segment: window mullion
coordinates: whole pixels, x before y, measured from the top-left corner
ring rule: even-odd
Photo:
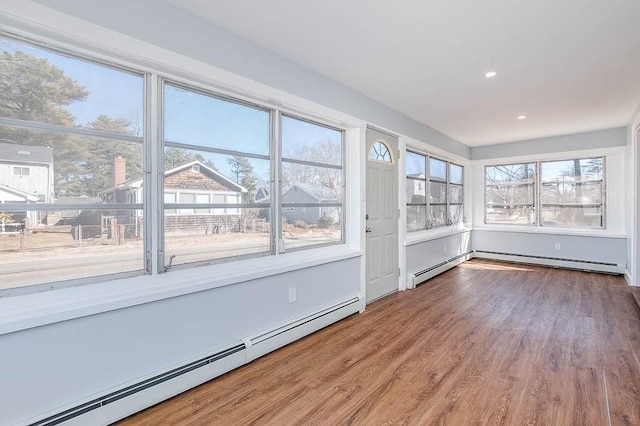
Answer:
[[[147,144],[145,151],[148,163],[145,174],[147,180],[144,184],[146,196],[145,197],[148,204],[148,215],[149,220],[145,220],[145,243],[150,247],[147,251],[148,262],[155,260],[156,265],[151,265],[151,273],[156,274],[162,271],[164,267],[164,210],[163,167],[163,149],[164,127],[162,86],[163,82],[156,73],[146,77],[146,90],[148,105],[146,109],[146,122],[148,126],[145,132],[145,139]]]
[[[542,227],[542,222],[541,215],[542,217],[541,191],[542,187],[541,178],[541,166],[539,161],[536,161],[535,175],[534,178],[534,206],[536,213],[536,227]]]
[[[450,215],[450,182],[451,178],[450,173],[450,162],[447,161],[446,164],[446,219],[446,226],[451,226],[452,222]]]
[[[281,204],[282,186],[282,150],[281,121],[282,113],[276,109],[271,112],[271,125],[270,140],[271,153],[270,157],[271,166],[270,187],[271,195],[270,200],[272,204],[270,207],[271,217],[271,248],[272,254],[279,255],[284,248],[284,243],[282,237],[282,208]]]
[[[426,155],[425,158],[425,206],[426,208],[425,213],[426,225],[426,229],[431,229],[433,226],[430,215],[431,209],[430,211],[431,205],[430,201],[431,195],[431,187],[430,164],[430,156]]]

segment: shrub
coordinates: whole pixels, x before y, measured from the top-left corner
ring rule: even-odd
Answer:
[[[318,221],[320,229],[321,228],[327,228],[334,224],[334,219],[330,216],[322,216]]]

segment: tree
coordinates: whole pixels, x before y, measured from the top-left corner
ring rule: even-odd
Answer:
[[[0,55],[0,116],[67,126],[72,126],[76,118],[62,106],[86,99],[88,95],[86,88],[80,85],[72,78],[64,74],[62,70],[51,64],[47,60],[18,50],[14,54],[4,51]]]
[[[86,88],[67,75],[59,68],[51,64],[45,59],[20,51],[13,53],[5,51],[0,53],[0,116],[9,118],[48,123],[68,127],[75,126],[75,117],[64,106],[86,99],[88,95]],[[0,138],[9,140],[21,145],[46,146],[53,148],[56,193],[64,195],[80,195],[82,191],[81,185],[77,178],[82,174],[83,161],[87,156],[87,143],[83,138],[71,134],[43,132],[4,126],[0,128]]]
[[[231,171],[234,175],[235,181],[247,189],[247,192],[242,195],[243,199],[243,203],[248,203],[252,201],[257,185],[257,179],[255,175],[253,166],[246,157],[238,156],[234,156],[226,160],[231,167]]]
[[[143,157],[142,144],[95,137],[88,139],[88,148],[91,154],[83,165],[84,171],[83,185],[87,193],[96,197],[100,191],[113,187],[114,181],[114,158],[119,156],[126,160],[126,179],[142,178],[142,161]],[[123,118],[111,118],[100,114],[94,121],[88,123],[87,128],[112,133],[134,135],[136,131],[131,122]]]
[[[165,171],[195,161],[199,161],[210,168],[217,171],[217,169],[212,161],[204,158],[201,154],[195,154],[186,149],[170,147],[165,149],[164,156],[164,167]]]
[[[485,172],[486,184],[486,202],[488,206],[492,206],[499,209],[503,221],[512,222],[526,216],[528,223],[533,223],[534,218],[532,205],[534,201],[534,179],[535,173],[532,162],[525,164],[503,165],[487,167]]]
[[[311,145],[303,143],[297,143],[283,155],[284,159],[282,164],[283,182],[286,185],[298,184],[317,185],[327,189],[331,195],[340,198],[341,192],[340,183],[342,179],[341,170],[334,168],[287,162],[285,158],[289,158],[314,163],[333,165],[341,165],[341,149],[338,143],[329,140],[325,140]]]

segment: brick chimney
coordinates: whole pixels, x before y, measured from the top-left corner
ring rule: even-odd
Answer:
[[[119,185],[126,181],[126,159],[122,157],[118,156],[114,158],[114,190]]]

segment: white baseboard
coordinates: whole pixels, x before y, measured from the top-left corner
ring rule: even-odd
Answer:
[[[442,273],[474,257],[474,252],[469,252],[435,264],[419,271],[410,274],[409,279],[408,288],[412,289],[421,283]]]
[[[485,259],[506,261],[510,262],[532,264],[569,269],[615,274],[624,274],[626,270],[625,265],[614,264],[601,262],[595,262],[570,259],[553,258],[545,257],[521,255],[502,253],[479,251],[475,251],[475,257]]]

